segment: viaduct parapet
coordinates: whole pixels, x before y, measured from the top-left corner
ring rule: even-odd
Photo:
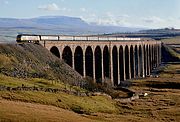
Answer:
[[[144,77],[149,76],[153,68],[155,68],[159,66],[161,62],[161,42],[149,39],[133,38],[129,38],[101,37],[103,38],[95,37],[73,37],[67,36],[59,39],[59,41],[50,41],[42,40],[40,43],[51,52],[58,57],[63,60],[70,66],[80,74],[84,77],[88,76],[93,78],[97,82],[103,82],[107,79],[110,79],[114,86],[120,85],[120,81],[128,80],[128,79]]]

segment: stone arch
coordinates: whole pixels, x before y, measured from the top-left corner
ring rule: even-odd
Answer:
[[[68,46],[66,46],[63,51],[62,55],[62,59],[70,66],[72,67],[72,52],[70,47]]]
[[[116,85],[117,87],[118,83],[118,55],[117,48],[115,45],[112,50],[112,54],[113,64],[113,77],[114,85]]]
[[[131,78],[134,78],[134,50],[132,44],[130,47],[130,62],[131,74]]]
[[[135,46],[135,50],[134,54],[135,58],[135,77],[138,77],[139,67],[139,60],[138,56],[139,58],[138,48],[136,44]]]
[[[143,64],[143,58],[142,54],[143,54],[142,50],[142,46],[140,44],[139,47],[139,73],[140,77],[143,77],[143,67],[142,62]]]
[[[144,70],[144,74],[146,77],[147,73],[147,67],[146,62],[147,64],[146,57],[147,57],[146,52],[146,47],[147,46],[143,45],[143,49],[144,53],[143,52],[144,56],[143,54],[144,58],[143,60],[144,62],[144,68],[143,66]]]
[[[159,44],[157,44],[157,68],[159,65]]]
[[[106,78],[110,78],[110,71],[109,73],[110,69],[109,71],[110,67],[110,55],[109,50],[107,45],[106,45],[103,50],[103,59],[104,73],[104,77]]]
[[[60,53],[59,49],[55,46],[53,46],[52,48],[51,46],[50,52],[56,56],[56,57],[60,58]]]
[[[147,70],[147,75],[151,75],[150,74],[149,70],[150,72],[149,67],[149,60],[150,62],[149,55],[149,45],[146,45],[146,62],[147,60],[146,64],[147,68],[146,66]]]
[[[89,76],[93,78],[93,52],[91,47],[89,45],[86,49],[85,56],[85,66],[86,72],[86,76]]]
[[[81,47],[79,46],[77,46],[75,50],[74,57],[74,65],[75,69],[79,74],[83,75],[83,51]]]
[[[95,76],[97,83],[103,82],[102,81],[102,55],[100,46],[97,46],[95,49]]]
[[[119,60],[120,74],[120,81],[124,81],[124,57],[123,46],[120,46],[119,51]]]
[[[129,63],[129,50],[127,44],[125,47],[125,73],[126,79],[130,79],[129,68],[130,70]]]
[[[154,46],[153,44],[151,49],[152,53],[152,70],[154,67]]]
[[[148,50],[149,54],[149,64],[150,66],[149,65],[150,69],[150,74],[152,70],[152,47],[153,46],[149,45],[149,52]]]
[[[154,64],[156,68],[157,66],[157,44],[155,44],[154,47]]]
[[[161,51],[161,44],[158,44],[158,48],[157,46],[158,50],[158,53],[157,51],[158,55],[158,67],[160,65],[161,61],[161,53],[160,55]]]

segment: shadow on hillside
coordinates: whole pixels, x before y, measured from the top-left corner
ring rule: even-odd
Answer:
[[[165,64],[171,64],[176,65],[180,65],[180,62],[165,62]]]
[[[166,82],[152,81],[147,81],[146,84],[147,82],[146,86],[149,87],[155,88],[166,89],[180,89],[180,83],[174,82]]]
[[[170,50],[173,50],[173,48],[168,46],[164,44],[162,44],[162,49],[161,47],[162,51],[161,49],[162,53],[162,62],[167,62],[165,63],[172,62],[180,62],[180,59],[177,57],[173,56],[170,52]]]
[[[179,67],[180,69],[179,65],[180,67],[180,62],[163,62],[160,67],[161,68],[159,68],[155,70],[153,70],[154,75],[155,74],[159,74],[164,73],[176,75],[174,74],[180,74],[180,70]],[[175,69],[171,69],[165,70],[164,67],[168,65],[175,67],[173,68]]]
[[[176,73],[179,74],[180,74],[180,70],[177,70]]]

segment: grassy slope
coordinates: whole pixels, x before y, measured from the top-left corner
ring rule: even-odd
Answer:
[[[180,53],[180,48],[178,47],[172,46],[175,45],[180,45],[180,37],[173,37],[175,38],[165,39],[160,40],[165,44],[170,45],[168,46],[164,45],[165,49],[173,56],[171,57],[175,57],[180,60],[180,56],[179,51]]]
[[[52,121],[52,122],[56,121],[63,122],[92,122],[92,120],[81,116],[82,115],[79,115],[70,111],[55,107],[46,105],[36,104],[30,103],[18,102],[12,101],[0,100],[1,103],[0,108],[0,121],[24,121],[29,122],[27,121],[39,122]],[[68,120],[67,118],[68,116]]]
[[[63,92],[59,93],[54,93],[39,91],[38,92],[34,91],[0,91],[0,96],[5,99],[12,100],[24,101],[29,102],[39,103],[49,105],[51,105],[75,111],[83,111],[83,113],[100,112],[115,113],[117,110],[115,106],[115,103],[110,99],[105,97],[99,96],[84,97],[80,97],[64,93]],[[70,90],[70,86],[69,86],[65,84],[48,80],[42,79],[36,79],[38,78],[32,79],[27,79],[29,80],[15,78],[2,75],[0,75],[0,85],[10,86],[17,87],[15,86],[20,86],[23,84],[26,86],[32,86],[48,88],[54,88],[65,89]],[[72,91],[77,89],[77,87],[72,87],[71,90]],[[82,89],[78,88],[82,91],[84,90]]]
[[[9,77],[5,75],[1,74],[0,75],[0,85],[3,85],[13,87],[22,86],[23,83],[24,86],[31,87],[33,86],[38,87],[43,87],[48,88],[46,87],[53,88],[58,88],[62,89],[66,87],[66,86],[68,87],[70,86],[61,82],[58,82],[54,80],[48,80],[41,78],[29,78],[25,79],[21,78]]]
[[[14,77],[27,78],[31,77],[34,78],[39,78],[37,77],[48,79],[54,79],[59,80],[63,82],[73,84],[71,85],[76,84],[82,81],[82,79],[80,75],[69,67],[69,66],[59,59],[51,54],[48,50],[44,48],[40,45],[32,44],[25,44],[21,45],[13,44],[0,44],[0,73],[10,76]]]
[[[162,45],[164,46],[166,51],[170,53],[171,56],[176,58],[180,60],[180,55],[176,50],[176,49],[166,45]]]

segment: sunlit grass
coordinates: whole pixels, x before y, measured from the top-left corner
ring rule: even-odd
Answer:
[[[14,100],[22,101],[27,102],[39,103],[42,104],[51,105],[62,108],[75,111],[75,112],[82,111],[83,113],[87,113],[87,114],[96,112],[111,113],[116,113],[117,111],[114,101],[106,97],[102,96],[83,97],[80,97],[63,93],[56,93],[43,92],[21,91],[16,91],[12,92],[6,91],[0,91],[0,95],[3,99]]]
[[[75,111],[82,111],[86,113],[102,112],[109,113],[113,113],[117,111],[115,104],[112,100],[106,97],[102,96],[101,96],[81,97],[64,93],[63,92],[57,93],[53,93],[41,91],[11,91],[13,92],[7,91],[0,91],[0,96],[5,99],[23,101],[27,102],[31,102],[43,104],[56,106],[62,108]],[[29,87],[32,86],[47,88],[69,89],[70,91],[70,86],[61,82],[54,81],[50,80],[40,79],[41,78],[22,79],[10,77],[0,74],[0,85],[3,85],[13,87],[22,86],[22,84]],[[79,89],[81,91],[86,91],[83,89],[75,87],[71,87],[71,90],[75,90]]]
[[[64,84],[60,82],[56,82],[52,80],[48,80],[39,78],[24,79],[18,78],[10,77],[0,74],[0,84],[3,85],[9,86],[13,87],[22,86],[22,84],[25,86],[30,86],[45,87],[49,87],[58,88],[62,88]]]

